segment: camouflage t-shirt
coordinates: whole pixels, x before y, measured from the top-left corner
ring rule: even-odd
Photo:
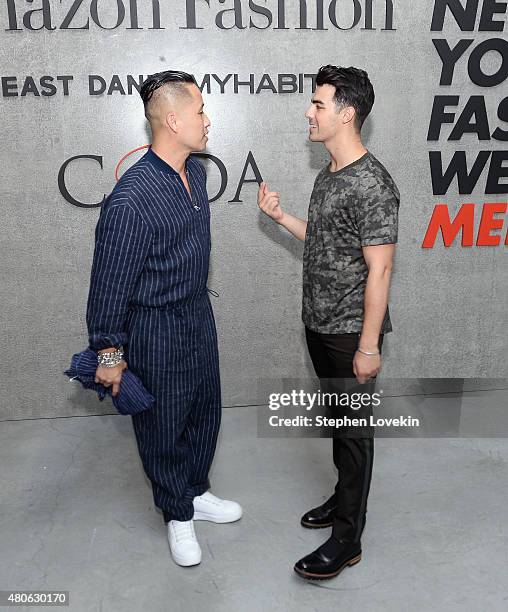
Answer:
[[[364,293],[369,269],[363,256],[362,246],[397,243],[399,191],[387,170],[370,152],[366,152],[363,156],[336,172],[331,172],[328,167],[323,168],[316,178],[310,201],[303,259],[303,301],[302,318],[305,325],[313,331],[323,333],[356,333],[362,330],[364,314]],[[388,307],[382,324],[381,333],[393,331]]]

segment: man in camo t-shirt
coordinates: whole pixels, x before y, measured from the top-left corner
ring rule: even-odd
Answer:
[[[302,319],[307,328],[316,332],[331,334],[361,332],[364,318],[364,293],[369,270],[361,247],[397,243],[397,217],[399,197],[398,189],[386,169],[368,150],[361,157],[335,172],[331,172],[328,166],[322,169],[316,178],[310,202],[303,260],[303,304]],[[388,307],[381,328],[381,334],[392,331]]]
[[[372,393],[375,378],[381,367],[381,351],[384,335],[392,330],[388,304],[389,286],[398,228],[399,192],[388,171],[361,142],[361,128],[373,105],[374,90],[366,72],[352,67],[345,68],[328,65],[319,70],[316,80],[316,89],[306,116],[309,121],[309,140],[324,143],[330,155],[330,163],[317,175],[311,197],[307,222],[281,209],[279,193],[269,191],[265,183],[260,184],[258,203],[261,210],[305,243],[303,261],[303,319],[309,352],[322,389],[329,389],[329,384],[344,388],[346,378],[357,379],[359,391]],[[360,540],[365,524],[373,462],[374,440],[371,428],[357,428],[354,432],[333,438],[333,461],[340,475],[334,493],[326,502],[302,515],[301,524],[309,528],[333,527],[331,537],[316,550],[298,561],[293,569],[304,578],[330,578],[360,561],[362,553]]]

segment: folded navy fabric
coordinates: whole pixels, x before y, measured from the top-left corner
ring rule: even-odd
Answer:
[[[73,355],[70,367],[64,374],[81,382],[84,388],[96,391],[101,402],[106,395],[111,395],[113,404],[119,413],[123,415],[133,415],[150,408],[156,399],[145,389],[139,378],[128,369],[123,370],[118,396],[112,397],[112,387],[106,387],[99,383],[95,383],[95,375],[97,367],[97,353],[88,347],[87,349]]]

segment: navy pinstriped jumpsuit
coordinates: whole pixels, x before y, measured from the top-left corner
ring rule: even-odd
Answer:
[[[126,171],[102,206],[95,236],[95,247],[87,309],[87,321],[90,347],[95,350],[123,344],[128,366],[140,379],[156,400],[153,408],[132,417],[138,448],[144,469],[152,484],[155,505],[162,509],[165,520],[190,520],[193,515],[193,498],[209,489],[208,474],[215,450],[221,415],[221,400],[216,328],[207,289],[210,246],[210,213],[206,188],[206,175],[203,165],[191,155],[185,163],[192,198],[177,172],[150,149],[140,160]]]

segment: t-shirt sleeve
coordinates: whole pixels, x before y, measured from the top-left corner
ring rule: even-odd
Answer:
[[[356,219],[362,246],[369,246],[396,243],[398,236],[398,212],[400,200],[399,193],[395,185],[392,186],[378,179],[375,183],[364,191],[357,204],[356,211]]]

